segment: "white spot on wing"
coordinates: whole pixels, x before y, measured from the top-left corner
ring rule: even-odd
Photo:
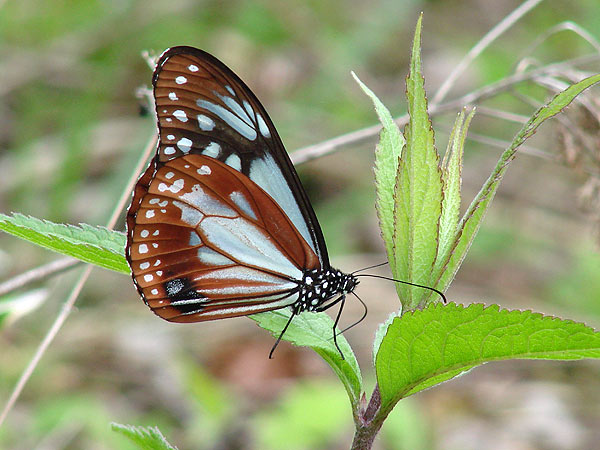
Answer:
[[[191,72],[196,72],[200,69],[197,66],[192,64],[193,65],[189,65],[188,68]]]
[[[199,114],[197,117],[198,123],[201,130],[206,131],[210,131],[214,129],[215,125],[215,123],[212,118],[202,114]]]
[[[232,154],[226,159],[225,163],[229,166],[238,171],[241,171],[241,161],[240,157],[236,154]]]
[[[149,236],[149,231],[145,229],[141,231],[140,236],[143,238],[145,238]]]
[[[202,165],[198,170],[197,168],[197,173],[200,175],[210,175],[212,172],[209,166],[205,165]]]
[[[173,112],[173,116],[179,120],[179,121],[184,122],[184,123],[188,121],[188,118],[186,114],[183,110],[177,110]]]
[[[202,152],[202,154],[215,158],[219,156],[221,149],[220,145],[219,144],[215,142],[211,142]]]
[[[170,140],[174,140],[175,138],[175,136],[171,134],[169,134],[168,136],[167,134],[167,139]]]
[[[154,217],[155,215],[155,211],[153,210],[147,210],[145,216],[149,219]]]
[[[170,185],[167,185],[169,184],[163,182],[159,183],[158,188],[159,192],[164,192],[168,190],[173,193],[176,193],[180,191],[184,186],[184,181],[183,179],[179,179],[175,181]]]
[[[169,155],[177,153],[175,149],[176,148],[168,146],[170,147],[165,147],[163,151],[165,155]]]
[[[158,295],[158,289],[155,288],[151,290],[151,294],[154,295]]]
[[[187,78],[183,76],[179,76],[175,78],[175,82],[178,84],[185,84],[187,82]]]
[[[140,254],[144,254],[148,252],[148,246],[145,244],[141,244],[140,246],[139,244],[138,250]]]
[[[141,263],[139,267],[140,267],[141,270],[144,270],[150,267],[150,263],[148,262],[143,262],[145,263]]]
[[[187,153],[191,150],[192,142],[190,139],[186,138],[182,138],[177,142],[177,146],[182,152]]]
[[[170,179],[174,177],[175,173],[170,171],[166,173],[165,176],[166,179]],[[155,199],[159,201],[155,202],[158,203],[160,202],[160,199]]]
[[[227,85],[225,85],[226,90],[233,96],[237,95],[235,93],[235,92],[231,86]]]
[[[149,282],[153,280],[153,278],[154,278],[152,274],[147,274],[145,275],[144,276],[144,280],[145,282]]]
[[[170,189],[171,192],[176,193],[180,191],[184,186],[184,181],[183,179],[179,179],[175,181],[174,181]]]
[[[178,98],[175,92],[170,92],[168,95],[169,99],[173,101],[177,101],[178,99]]]

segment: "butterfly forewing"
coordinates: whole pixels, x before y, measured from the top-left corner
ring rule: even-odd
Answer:
[[[305,270],[319,269],[320,263],[317,256],[284,212],[271,197],[247,177],[216,159],[202,155],[186,155],[166,162],[150,175],[150,169],[140,178],[128,218],[129,238],[128,255],[136,284],[147,304],[161,317],[174,321],[199,321],[250,314],[291,305],[298,299],[299,283]]]
[[[157,166],[185,155],[200,154],[212,157],[247,176],[271,196],[280,206],[319,258],[322,268],[330,267],[322,233],[313,210],[274,126],[265,110],[247,86],[229,69],[214,57],[200,50],[189,47],[175,47],[168,50],[159,58],[153,80],[159,129],[159,146],[157,156]]]

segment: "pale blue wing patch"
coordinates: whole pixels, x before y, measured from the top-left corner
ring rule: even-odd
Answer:
[[[302,280],[303,273],[273,244],[267,235],[252,222],[242,217],[231,218],[215,216],[208,216],[198,224],[198,230],[204,238],[204,242],[212,246],[217,246],[222,253],[244,265],[264,268],[264,270],[281,274],[296,280]]]
[[[261,158],[257,158],[251,162],[249,178],[267,192],[277,202],[312,249],[316,252],[316,249],[304,217],[286,180],[283,175],[279,166],[271,155],[267,154]]]

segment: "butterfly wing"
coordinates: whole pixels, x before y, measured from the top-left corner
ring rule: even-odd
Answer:
[[[156,162],[157,167],[183,155],[200,154],[215,158],[245,175],[264,190],[276,201],[317,255],[322,268],[330,267],[323,235],[311,205],[279,136],[266,111],[245,83],[221,62],[206,52],[190,47],[181,46],[168,49],[159,58],[153,77],[154,93],[158,118],[159,140]]]
[[[132,205],[138,205],[128,213],[128,257],[135,282],[143,298],[156,314],[170,321],[193,322],[245,315],[290,306],[298,299],[303,270],[319,268],[320,264],[317,256],[279,205],[263,190],[243,174],[214,158],[196,154],[182,156],[166,162],[156,171],[150,167],[139,181],[135,191]]]

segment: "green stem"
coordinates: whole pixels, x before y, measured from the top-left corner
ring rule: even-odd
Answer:
[[[357,426],[352,445],[351,450],[370,450],[376,437],[382,426],[386,415],[383,416],[378,414],[381,404],[381,397],[378,385],[376,385],[368,405],[365,409],[358,414]]]

